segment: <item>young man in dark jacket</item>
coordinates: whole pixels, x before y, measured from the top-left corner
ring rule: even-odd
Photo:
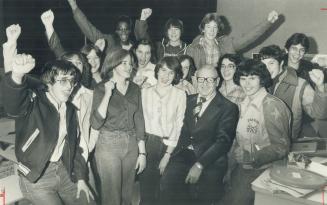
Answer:
[[[27,73],[33,69],[35,65],[35,61],[30,55],[20,54],[15,56],[12,66],[12,72],[9,72],[5,77],[2,84],[5,111],[11,116],[16,119],[16,134],[15,151],[18,162],[18,167],[20,178],[20,186],[25,198],[29,199],[34,205],[55,204],[81,204],[89,202],[89,196],[92,196],[85,182],[87,171],[86,163],[81,154],[81,149],[79,146],[79,131],[77,117],[74,106],[69,102],[67,102],[76,82],[77,72],[75,67],[70,63],[63,61],[55,61],[47,65],[41,77],[42,81],[47,85],[47,90],[35,89],[31,89],[26,81],[27,77]],[[82,198],[86,196],[87,200]]]

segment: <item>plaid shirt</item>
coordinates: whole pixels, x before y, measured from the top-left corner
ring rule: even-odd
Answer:
[[[210,45],[204,38],[201,38],[199,44],[203,46],[205,52],[206,58],[206,64],[212,65],[216,67],[217,64],[220,56],[220,54],[217,40],[215,38],[215,44]]]

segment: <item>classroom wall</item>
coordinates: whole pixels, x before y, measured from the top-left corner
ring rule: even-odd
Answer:
[[[226,16],[230,23],[232,28],[232,35],[235,33],[243,33],[249,30],[267,16],[271,10],[276,10],[281,14],[279,24],[276,29],[271,35],[267,35],[262,39],[259,46],[255,45],[249,51],[245,52],[245,56],[250,57],[252,52],[258,52],[261,47],[272,44],[276,44],[283,47],[285,42],[293,33],[298,32],[304,33],[310,37],[311,47],[308,53],[323,53],[327,54],[327,10],[323,10],[322,8],[327,8],[327,0],[217,0],[217,12],[222,15]]]

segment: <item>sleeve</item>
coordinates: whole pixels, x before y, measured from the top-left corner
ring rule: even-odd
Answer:
[[[102,118],[98,111],[98,108],[101,102],[104,95],[101,91],[100,88],[100,86],[104,86],[101,84],[99,84],[95,89],[93,93],[92,109],[90,119],[91,127],[96,130],[98,130],[102,127],[105,122],[106,119]]]
[[[106,39],[109,47],[112,45],[112,42],[107,39],[112,39],[112,36],[110,35],[106,35],[104,34],[99,30],[90,22],[82,11],[78,8],[76,8],[73,12],[74,18],[79,27],[85,36],[93,43],[95,43],[98,39],[102,38]]]
[[[4,69],[5,73],[8,73],[12,68],[11,69],[13,58],[17,53],[17,42],[10,42],[8,41],[3,44],[3,51],[4,65]]]
[[[302,99],[302,106],[305,112],[311,117],[315,119],[326,119],[327,117],[327,107],[326,109],[327,101],[327,92],[320,92],[319,90],[315,90],[308,84],[306,84],[304,90],[304,91],[301,97]]]
[[[279,160],[285,157],[289,151],[290,147],[291,130],[290,126],[291,118],[291,113],[283,102],[276,99],[265,98],[263,104],[263,111],[264,121],[270,143],[270,145],[263,148],[255,152],[254,158],[254,162],[253,167],[259,167],[277,160]]]
[[[202,55],[201,57],[201,53],[199,49],[195,45],[191,44],[186,48],[186,54],[192,57],[194,61],[196,69],[196,70],[200,69],[201,65],[206,64],[201,62],[201,61],[203,57]]]
[[[7,114],[12,117],[22,117],[26,115],[29,111],[31,108],[33,101],[31,97],[30,93],[28,89],[28,84],[26,79],[26,75],[24,76],[22,84],[17,84],[12,80],[11,76],[11,72],[10,72],[5,75],[5,76],[1,83],[2,83],[1,87],[2,91],[3,106]]]
[[[50,48],[54,53],[56,57],[57,58],[61,57],[65,52],[64,48],[63,47],[59,38],[58,34],[54,31],[48,41],[48,43]]]
[[[232,43],[235,50],[238,51],[248,46],[253,43],[263,34],[270,28],[272,24],[268,21],[266,19],[251,29],[250,30],[248,33],[242,34],[238,36],[232,37]]]
[[[138,92],[137,90],[138,96],[138,109],[137,109],[135,114],[134,115],[134,121],[135,125],[136,135],[138,141],[140,140],[144,140],[145,132],[145,125],[143,113],[142,101],[142,97],[140,89],[138,87]]]
[[[136,40],[138,41],[142,39],[146,39],[150,40],[150,37],[148,31],[148,25],[147,21],[140,20],[136,20],[135,25],[134,31]]]
[[[77,180],[83,180],[87,181],[88,177],[88,173],[87,162],[83,156],[83,151],[81,138],[79,135],[77,138],[75,151],[74,164],[74,172]]]
[[[217,124],[214,143],[202,154],[198,160],[199,163],[205,167],[211,164],[217,159],[222,156],[227,154],[230,149],[231,146],[235,137],[237,124],[238,122],[239,112],[237,106],[233,104],[230,104],[230,106],[223,109],[222,110],[222,114],[217,122]]]
[[[164,140],[164,143],[169,146],[176,147],[177,145],[183,124],[184,116],[185,116],[186,102],[186,96],[185,92],[181,91],[180,91],[181,95],[180,96],[176,96],[177,101],[176,120],[174,124],[174,128],[172,133],[169,137],[168,140]]]

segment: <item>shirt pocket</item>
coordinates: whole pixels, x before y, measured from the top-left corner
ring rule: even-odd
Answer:
[[[30,146],[37,137],[38,136],[40,132],[38,128],[37,127],[33,133],[32,133],[28,139],[24,144],[21,149],[22,149],[22,152],[25,152]]]

